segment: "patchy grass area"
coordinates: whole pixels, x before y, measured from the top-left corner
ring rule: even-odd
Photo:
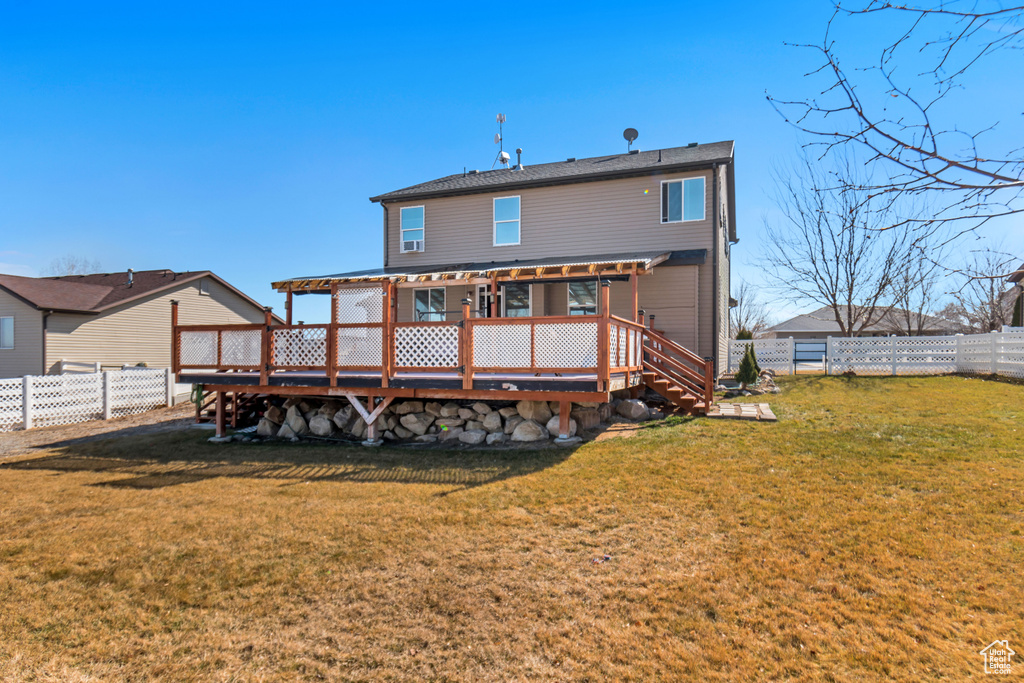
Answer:
[[[1024,386],[965,378],[800,378],[780,379],[784,394],[769,397],[780,423],[672,419],[629,439],[590,443],[578,449],[499,454],[280,445],[208,445],[202,432],[148,435],[67,445],[0,469],[0,678],[26,680],[280,680],[321,678],[407,680],[961,680],[982,676],[981,648],[997,638],[1024,649],[1024,512]]]

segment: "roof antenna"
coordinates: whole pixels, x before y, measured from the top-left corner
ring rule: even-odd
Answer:
[[[499,113],[496,118],[499,125],[499,133],[495,135],[494,140],[495,144],[499,144],[499,153],[496,158],[494,163],[492,163],[492,169],[499,164],[507,169],[511,155],[503,151],[503,124],[506,120],[505,114]]]
[[[638,138],[638,131],[634,128],[629,127],[625,129],[623,133],[623,137],[627,140],[627,152],[631,151],[631,147],[632,143]]]

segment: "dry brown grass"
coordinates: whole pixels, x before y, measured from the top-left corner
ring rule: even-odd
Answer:
[[[414,680],[962,680],[981,675],[980,648],[998,637],[1024,647],[1022,610],[1024,386],[959,378],[855,379],[799,377],[772,400],[779,424],[697,420],[650,427],[631,439],[590,443],[574,452],[485,453],[396,450],[373,452],[328,446],[208,445],[204,433],[159,434],[62,446],[33,461],[0,468],[0,678],[35,680],[287,680],[291,679]],[[590,562],[607,551],[610,562]]]

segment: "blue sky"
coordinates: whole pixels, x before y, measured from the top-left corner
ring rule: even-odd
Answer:
[[[494,158],[495,113],[506,113],[506,148],[524,147],[524,164],[625,151],[622,129],[638,128],[640,149],[736,139],[739,256],[735,277],[759,281],[755,250],[764,214],[771,212],[769,166],[794,154],[800,139],[765,102],[765,89],[784,96],[810,95],[803,73],[813,66],[813,55],[782,43],[819,41],[832,8],[828,2],[777,3],[551,4],[495,3],[445,6],[302,4],[120,4],[7,2],[0,12],[0,271],[39,275],[53,258],[71,253],[99,261],[105,271],[140,269],[213,270],[257,299],[282,311],[284,299],[268,287],[277,278],[371,267],[381,262],[381,211],[367,197],[467,168],[489,169]],[[1024,230],[1017,221],[992,230],[1024,243]],[[296,317],[314,318],[316,306],[299,302]]]

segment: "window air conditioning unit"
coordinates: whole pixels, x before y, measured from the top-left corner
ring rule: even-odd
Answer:
[[[408,240],[403,242],[403,252],[424,252],[424,240]]]

